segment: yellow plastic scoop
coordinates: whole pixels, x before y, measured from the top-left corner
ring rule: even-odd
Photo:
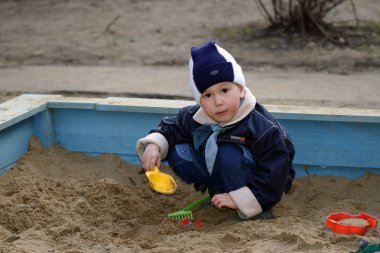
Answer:
[[[177,187],[176,183],[173,177],[169,174],[160,172],[160,170],[155,166],[153,170],[152,171],[148,171],[145,173],[149,181],[149,184],[151,188],[155,191],[165,194],[171,194],[175,192]]]

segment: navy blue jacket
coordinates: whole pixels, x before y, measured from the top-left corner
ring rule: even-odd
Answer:
[[[295,150],[292,142],[287,132],[271,114],[260,104],[256,103],[255,109],[250,112],[243,120],[231,126],[225,131],[219,134],[217,143],[228,142],[237,142],[248,147],[251,151],[257,165],[255,169],[255,176],[248,186],[264,210],[270,208],[280,200],[284,192],[288,191],[295,176],[295,172],[292,166],[292,162],[295,154]],[[169,145],[169,152],[177,143],[193,143],[193,134],[195,129],[201,125],[192,118],[199,108],[198,105],[183,107],[176,116],[167,117],[163,118],[158,128],[150,132],[160,132],[166,139]],[[236,138],[236,136],[245,138]]]

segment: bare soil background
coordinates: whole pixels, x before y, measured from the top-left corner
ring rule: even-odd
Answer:
[[[288,35],[264,32],[263,28],[267,24],[260,14],[254,0],[242,0],[230,2],[215,0],[206,1],[196,0],[183,1],[177,0],[154,1],[150,0],[134,1],[101,1],[81,0],[75,1],[33,0],[2,0],[0,4],[0,67],[4,70],[32,67],[36,75],[43,76],[49,71],[37,66],[47,66],[62,67],[62,73],[66,74],[65,67],[70,66],[80,69],[84,66],[111,67],[182,67],[181,71],[186,72],[190,46],[199,45],[210,39],[214,39],[233,54],[246,72],[265,73],[280,76],[281,72],[290,73],[293,82],[303,86],[297,78],[297,73],[313,73],[317,72],[326,74],[355,75],[362,72],[375,74],[379,72],[380,60],[380,8],[377,0],[367,0],[355,1],[357,16],[360,21],[360,28],[356,28],[355,16],[349,1],[333,11],[325,19],[341,29],[347,45],[337,46],[325,39],[317,39],[312,36],[303,39],[301,34]],[[3,101],[23,92],[42,92],[29,87],[20,91],[17,84],[7,80],[7,73],[2,73],[0,91]],[[116,77],[127,83],[134,83],[148,79],[145,72],[134,72],[132,76]],[[75,91],[80,90],[81,81],[89,75],[96,77],[97,73],[91,71],[81,76],[75,76],[78,86],[69,88]],[[32,83],[34,79],[21,70],[14,75]],[[151,73],[147,74],[157,76],[156,80],[162,83],[174,77]],[[180,85],[187,91],[187,80],[181,80]],[[64,89],[65,83],[61,81],[62,90],[48,91],[58,93]],[[276,93],[279,89],[268,87],[271,93]],[[82,95],[91,95],[91,91],[81,91]],[[370,81],[375,83],[379,76],[375,75]],[[353,82],[360,90],[360,85],[355,78]],[[107,85],[112,86],[112,75]],[[97,84],[101,85],[94,81],[94,92]],[[109,93],[115,96],[111,87]],[[322,78],[321,82],[330,82]],[[272,103],[271,99],[263,101]],[[46,83],[47,91],[50,83]],[[15,86],[14,90],[8,86]]]
[[[368,21],[379,22],[380,12],[377,1],[373,0],[356,1],[358,17],[363,25],[360,29],[343,30],[347,40],[347,46],[338,47],[328,41],[307,38],[303,42],[299,35],[287,36],[281,33],[264,35],[261,28],[266,24],[258,11],[254,0],[241,0],[228,3],[220,0],[204,1],[195,0],[185,1],[174,0],[158,1],[145,0],[141,1],[93,1],[89,0],[67,1],[26,0],[24,1],[1,1],[0,5],[1,39],[0,46],[2,53],[0,57],[0,66],[5,67],[28,65],[64,64],[73,65],[182,65],[188,62],[190,47],[204,43],[208,39],[215,39],[232,53],[243,66],[289,68],[295,67],[310,70],[340,72],[358,70],[379,67],[379,34],[374,26],[371,32]],[[348,2],[335,10],[325,19],[339,26],[355,26],[355,18],[350,3]]]

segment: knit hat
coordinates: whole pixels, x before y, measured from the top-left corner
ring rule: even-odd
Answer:
[[[202,93],[212,85],[223,82],[234,82],[244,87],[246,86],[244,76],[241,67],[236,62],[232,55],[231,55],[224,49],[220,47],[214,41],[210,41],[200,46],[191,48],[191,57],[189,62],[191,91],[197,103],[200,104],[200,97]]]

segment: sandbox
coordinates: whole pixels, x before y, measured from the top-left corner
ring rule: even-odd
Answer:
[[[356,250],[360,236],[336,234],[325,226],[326,217],[331,213],[341,211],[352,213],[365,212],[380,218],[380,159],[378,152],[380,145],[380,111],[362,110],[268,106],[270,110],[289,131],[295,143],[297,153],[295,159],[297,178],[292,189],[275,208],[276,220],[254,220],[242,222],[234,219],[234,210],[217,210],[209,206],[204,206],[195,212],[195,219],[203,222],[204,226],[200,230],[193,224],[185,225],[167,218],[167,214],[180,209],[201,196],[190,186],[183,183],[177,177],[178,189],[175,195],[163,195],[150,191],[145,175],[139,174],[139,163],[135,150],[136,140],[146,134],[164,116],[174,114],[180,107],[193,103],[189,101],[124,98],[73,98],[51,95],[23,95],[0,105],[0,169],[3,174],[0,178],[0,248],[5,252],[268,252],[339,252]],[[379,229],[370,229],[363,237],[373,243],[378,243]],[[163,170],[172,174],[171,169],[164,165]]]

